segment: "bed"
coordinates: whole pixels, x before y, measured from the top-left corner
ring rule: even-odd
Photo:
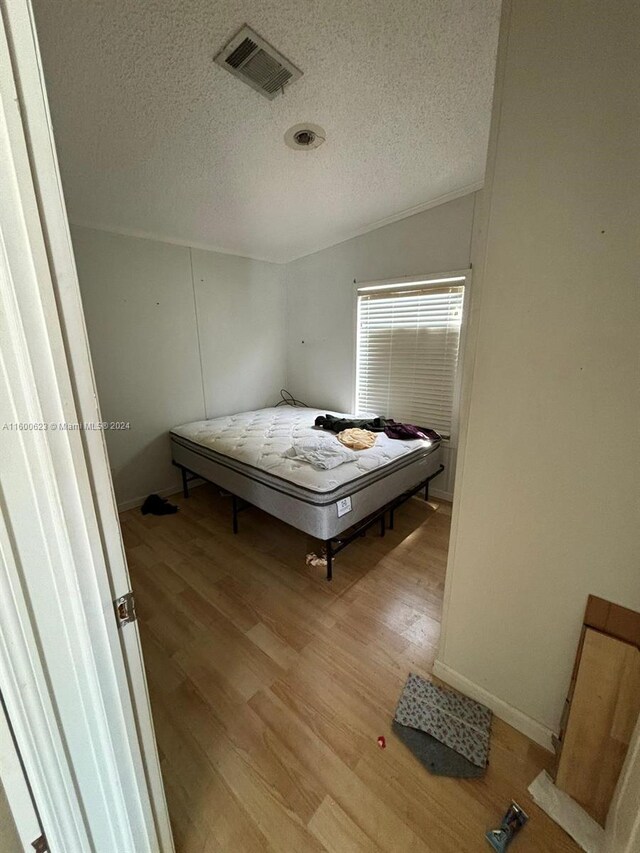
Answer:
[[[249,505],[256,506],[324,543],[327,556],[327,579],[332,579],[333,557],[372,524],[378,523],[384,536],[387,515],[392,528],[394,512],[402,502],[423,489],[427,498],[429,482],[443,471],[440,442],[420,439],[408,441],[391,439],[379,432],[374,447],[358,452],[356,461],[346,462],[330,470],[318,470],[310,464],[284,455],[294,441],[317,433],[315,418],[326,411],[290,406],[275,407],[189,423],[173,428],[170,433],[173,464],[181,469],[184,493],[187,497],[190,479],[202,478],[229,492],[232,497],[234,534],[238,531],[238,512]]]

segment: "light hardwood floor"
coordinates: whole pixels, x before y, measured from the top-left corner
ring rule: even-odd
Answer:
[[[190,500],[174,497],[181,510],[176,516],[144,517],[135,509],[122,514],[121,520],[135,593],[160,755],[178,853],[277,851],[373,851],[453,853],[490,850],[483,833],[498,822],[512,798],[520,803],[531,818],[512,848],[515,853],[579,850],[569,837],[533,804],[525,789],[543,766],[549,765],[550,755],[498,719],[494,719],[489,768],[483,780],[458,780],[431,776],[391,734],[390,723],[399,694],[409,671],[430,675],[438,640],[450,519],[450,505],[413,499],[396,513],[396,528],[381,539],[373,529],[336,558],[334,580],[327,584],[322,570],[306,567],[305,554],[313,543],[306,536],[254,508],[240,514],[240,535],[230,533],[230,501],[207,485],[193,490]],[[378,735],[386,736],[387,749],[377,747]]]

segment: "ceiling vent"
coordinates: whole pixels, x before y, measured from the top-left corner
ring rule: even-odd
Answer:
[[[267,98],[273,100],[288,85],[301,77],[303,73],[251,29],[245,25],[214,59],[215,62],[240,79]]]

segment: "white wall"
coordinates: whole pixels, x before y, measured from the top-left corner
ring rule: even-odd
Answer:
[[[278,267],[270,264],[74,226],[72,231],[81,290],[103,419],[107,421],[131,421],[129,431],[107,431],[107,442],[117,500],[121,506],[134,505],[151,492],[170,492],[180,481],[170,461],[168,430],[178,424],[211,416],[263,406],[275,399],[284,382],[284,291]]]
[[[287,383],[291,391],[309,404],[341,411],[351,411],[353,402],[355,339],[355,308],[354,279],[360,282],[468,268],[470,263],[471,235],[476,194],[470,194],[287,264],[285,270],[287,289]],[[434,491],[451,492],[451,482],[443,477],[434,482]],[[449,472],[453,469],[454,458],[446,460]]]
[[[5,792],[0,779],[0,850],[4,853],[19,853],[23,850],[16,828],[15,824]]]
[[[281,266],[229,255],[192,249],[199,335],[202,357],[204,389],[207,417],[256,409],[272,405],[280,399],[279,392],[285,383],[285,297]]]
[[[640,7],[632,0],[611,4],[582,0],[513,1],[510,26],[507,1],[499,51],[505,77],[498,78],[485,191],[486,213],[474,251],[475,346],[468,349],[468,367],[473,369],[466,434],[461,440],[442,640],[436,671],[452,683],[488,701],[502,715],[543,742],[557,728],[568,686],[587,595],[592,593],[636,609],[640,608],[639,442],[640,436],[640,290],[638,286],[640,209],[637,45]]]
[[[110,464],[118,503],[125,503],[177,484],[179,479],[171,464],[167,431],[171,426],[204,417],[202,382],[196,328],[189,248],[73,227],[72,234],[93,363],[103,419],[107,421],[130,421],[130,430],[106,432]]]
[[[131,429],[106,433],[116,497],[121,508],[139,503],[150,492],[169,493],[180,484],[170,460],[168,431],[172,426],[192,420],[273,405],[284,385],[314,405],[348,411],[352,407],[355,321],[353,279],[367,280],[468,268],[475,196],[468,195],[287,265],[279,265],[76,226],[71,229],[102,413],[104,421],[130,421]],[[443,493],[451,492],[454,453],[445,460],[449,471],[436,484]]]

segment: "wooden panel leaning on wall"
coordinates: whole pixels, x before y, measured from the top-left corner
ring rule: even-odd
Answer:
[[[640,710],[640,614],[590,595],[588,602],[560,736],[556,784],[580,804],[600,824],[604,824]]]

